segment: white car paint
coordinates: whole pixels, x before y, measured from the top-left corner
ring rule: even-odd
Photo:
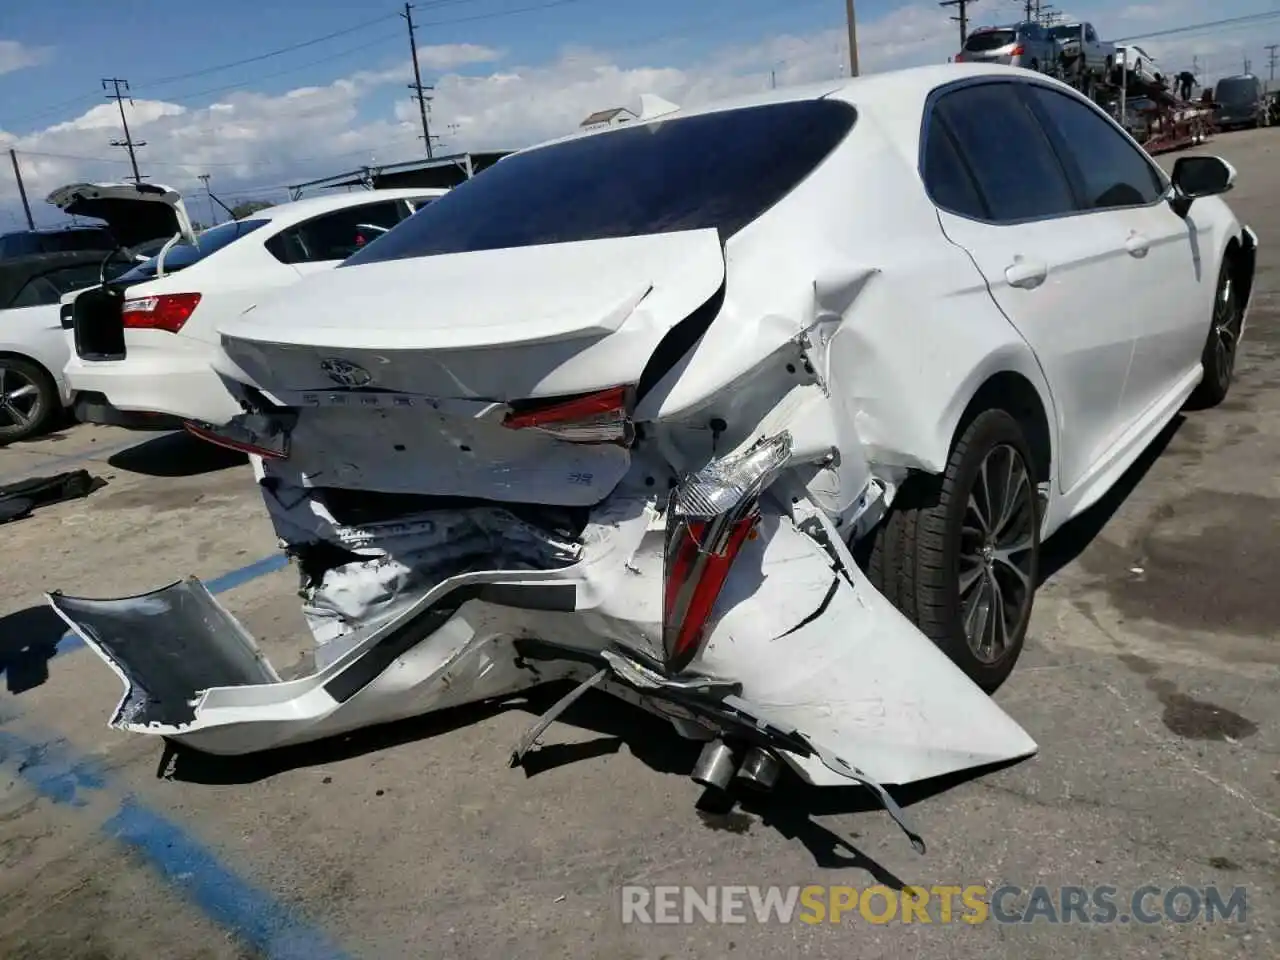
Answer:
[[[162,330],[130,329],[124,330],[125,359],[97,359],[82,357],[75,348],[73,331],[66,334],[71,349],[64,376],[75,391],[104,395],[115,409],[129,413],[159,414],[186,419],[222,422],[241,411],[210,366],[220,354],[217,325],[252,307],[262,296],[338,265],[339,259],[285,263],[273,256],[265,244],[291,228],[325,214],[376,203],[433,199],[447,191],[427,188],[407,188],[341,193],[269,207],[242,219],[266,223],[181,270],[132,284],[123,292],[127,301],[167,294],[200,293],[201,300],[177,334]],[[181,202],[176,193],[170,192],[169,202]]]
[[[1118,66],[1123,66],[1129,73],[1133,77],[1145,84],[1156,85],[1163,79],[1163,74],[1157,61],[1142,48],[1137,46],[1119,45],[1116,49],[1116,61]]]
[[[61,372],[68,359],[69,349],[60,322],[58,304],[48,304],[36,306],[0,310],[0,354],[10,354],[33,360],[51,374],[57,386],[60,400],[63,406],[70,405],[73,394]]]
[[[1218,267],[1229,243],[1257,245],[1218,197],[1196,198],[1185,221],[1171,212],[1172,194],[1145,208],[1092,211],[999,227],[940,210],[921,183],[922,121],[936,92],[980,82],[1043,85],[1106,117],[1063,84],[1016,69],[952,64],[876,75],[820,89],[782,91],[670,115],[663,124],[766,104],[844,101],[858,110],[852,131],[778,202],[723,240],[712,227],[349,263],[223,324],[226,376],[263,391],[267,402],[209,433],[215,441],[288,454],[253,459],[276,531],[293,552],[314,559],[319,544],[360,554],[324,564],[304,586],[304,611],[317,643],[317,673],[282,683],[238,624],[192,581],[137,599],[92,601],[53,596],[56,609],[119,673],[128,691],[112,723],[217,753],[243,754],[507,693],[557,677],[577,678],[668,718],[684,736],[751,744],[746,727],[767,727],[770,750],[815,784],[903,783],[1031,754],[1034,741],[868,581],[847,545],[875,529],[906,479],[945,470],[966,408],[996,378],[1018,376],[1045,409],[1051,460],[1039,521],[1046,537],[1108,488],[1180,406],[1197,382]],[[160,649],[226,650],[224,679],[159,676],[187,693],[156,709],[154,666],[129,643],[132,630]],[[683,606],[697,578],[680,574],[682,556],[711,567],[719,530],[748,530],[705,621]],[[616,385],[635,384],[667,336],[698,317],[708,325],[660,369],[625,419],[610,406]],[[571,438],[553,415],[529,413],[529,402],[591,393],[594,413],[575,412]],[[188,600],[206,611],[204,631],[184,629],[177,613]],[[471,210],[460,191],[416,223],[448,222],[448,203]],[[565,510],[586,510],[581,533],[563,533]],[[700,643],[678,646],[688,624],[704,628]],[[639,125],[558,140],[631,135]],[[488,171],[463,189],[478,192],[499,181]],[[423,495],[407,506],[387,494]],[[681,516],[712,518],[695,530]]]

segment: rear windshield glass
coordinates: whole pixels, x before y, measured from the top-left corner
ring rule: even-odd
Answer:
[[[981,52],[995,50],[1011,44],[1015,41],[1015,32],[1011,30],[991,30],[974,33],[969,36],[965,43],[964,50],[972,52]]]
[[[344,261],[338,269],[385,260],[712,228],[726,239],[769,209],[810,173],[843,139],[855,123],[856,113],[847,103],[827,99],[766,105],[630,126],[509,156],[439,198]]]
[[[168,274],[192,265],[269,222],[265,220],[243,220],[224,223],[197,234],[198,248],[185,243],[175,244],[164,257],[164,271]],[[156,274],[157,257],[152,257],[122,276],[119,280],[124,283],[135,283],[154,278]]]
[[[1072,25],[1060,25],[1051,27],[1048,32],[1051,39],[1056,41],[1075,40],[1079,40],[1082,32],[1082,28],[1080,24]]]
[[[1227,104],[1240,104],[1249,102],[1259,96],[1259,88],[1258,81],[1251,77],[1241,77],[1221,80],[1216,87],[1215,98],[1219,102]]]

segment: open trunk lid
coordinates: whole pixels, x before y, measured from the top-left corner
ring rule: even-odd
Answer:
[[[120,245],[132,248],[151,241],[165,239],[178,235],[187,243],[195,244],[194,231],[180,194],[175,189],[159,184],[135,183],[76,183],[57,188],[46,199],[68,215],[89,217],[105,221]]]

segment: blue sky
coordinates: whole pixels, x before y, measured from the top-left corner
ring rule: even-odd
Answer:
[[[108,6],[97,0],[57,0],[11,6],[6,12],[0,36],[34,47],[53,46],[53,54],[42,65],[0,76],[0,127],[19,133],[64,118],[96,102],[101,77],[121,76],[130,80],[136,96],[182,99],[209,89],[248,81],[255,90],[276,94],[305,84],[326,82],[360,67],[379,67],[407,58],[407,34],[393,2],[355,4],[345,0],[314,0],[304,5],[264,4],[258,0],[223,0],[210,4],[121,0]],[[693,62],[717,48],[752,42],[772,32],[812,32],[844,22],[842,0],[700,0],[563,0],[552,6],[553,0],[418,0],[414,13],[421,45],[471,43],[503,49],[509,62],[536,63],[552,59],[564,46],[584,46],[616,53],[619,64],[638,63],[657,55],[664,62]],[[250,57],[379,18],[383,21],[321,43],[254,63],[160,84],[151,82]],[[861,0],[861,15],[874,20],[893,5],[886,0]],[[630,38],[647,40],[662,38],[629,55]],[[196,104],[217,99],[212,95],[194,98]]]
[[[136,102],[127,109],[134,136],[147,141],[139,160],[147,178],[185,191],[199,189],[198,174],[208,172],[223,195],[284,199],[283,185],[367,164],[421,157],[420,128],[405,85],[410,78],[407,37],[394,0],[276,4],[245,0],[195,4],[178,0],[37,0],[27,3],[7,0],[0,23],[0,148],[16,148],[38,220],[58,219],[58,212],[40,201],[52,187],[78,179],[119,179],[129,172],[124,152],[108,144],[120,134],[118,113],[102,98],[101,77],[128,78]],[[571,131],[589,111],[636,103],[643,92],[689,103],[766,86],[773,71],[780,85],[837,76],[847,63],[843,0],[418,0],[415,11],[426,82],[436,84],[431,124],[444,139],[438,151],[518,146]],[[1224,0],[1208,7],[1193,0],[1149,0],[1119,5],[1092,0],[1057,6],[1096,23],[1105,36],[1120,37],[1262,12],[1276,17],[1143,41],[1172,70],[1198,60],[1204,80],[1241,69],[1245,56],[1266,77],[1266,43],[1280,42],[1280,0]],[[945,60],[958,46],[957,28],[934,0],[858,0],[860,56],[864,72]],[[974,23],[1007,22],[1021,13],[1021,0],[979,0],[973,8]],[[0,230],[14,226],[17,192],[7,170],[0,170]]]

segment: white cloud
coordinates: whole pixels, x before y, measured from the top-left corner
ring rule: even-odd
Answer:
[[[26,68],[39,65],[47,61],[52,54],[52,47],[32,47],[13,40],[0,39],[0,75]]]

